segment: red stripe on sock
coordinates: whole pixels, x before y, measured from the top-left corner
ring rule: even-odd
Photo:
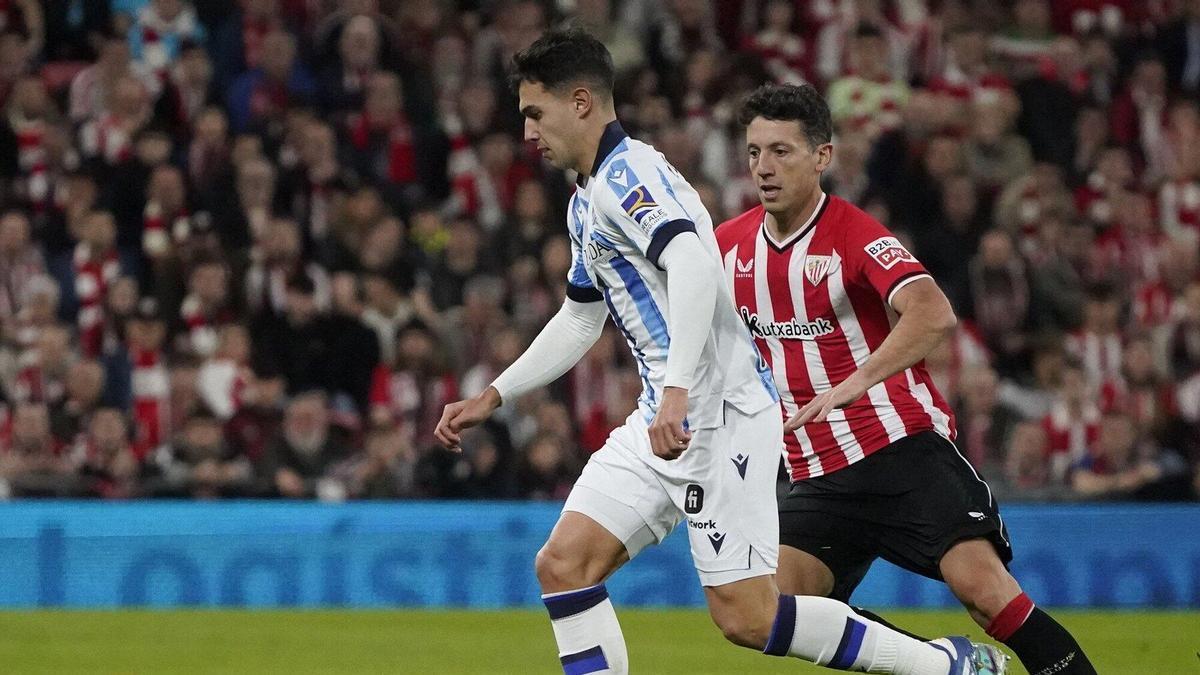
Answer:
[[[998,641],[1005,642],[1024,624],[1034,609],[1034,603],[1025,593],[1021,593],[1008,604],[993,620],[986,628],[987,634]]]

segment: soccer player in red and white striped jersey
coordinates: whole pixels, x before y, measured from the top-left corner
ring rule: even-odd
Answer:
[[[1073,636],[1029,600],[1006,568],[1013,555],[1003,522],[989,487],[956,448],[953,416],[923,365],[923,358],[948,336],[957,323],[951,304],[919,261],[883,225],[853,205],[822,190],[819,179],[834,157],[829,107],[812,86],[765,85],[746,98],[738,118],[746,127],[747,159],[762,204],[722,225],[716,232],[734,302],[775,379],[785,420],[785,456],[793,486],[780,504],[781,553],[777,578],[781,591],[848,599],[875,559],[881,557],[914,572],[946,582],[988,634],[1012,648],[1030,672],[1095,673]]]

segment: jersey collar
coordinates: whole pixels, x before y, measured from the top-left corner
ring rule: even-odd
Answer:
[[[769,245],[781,252],[803,238],[812,231],[828,206],[829,198],[828,194],[822,191],[817,207],[804,224],[781,242],[777,242],[771,235],[765,223],[766,215],[765,210],[760,227],[764,238]]]
[[[613,120],[607,124],[603,131],[591,171],[589,176],[595,176],[601,167],[613,152],[628,136],[618,120]],[[579,175],[576,182],[581,187],[585,186],[588,176]]]

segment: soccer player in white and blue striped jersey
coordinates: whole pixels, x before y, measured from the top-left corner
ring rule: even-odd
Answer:
[[[713,618],[730,642],[778,656],[795,656],[830,668],[911,675],[972,675],[971,644],[964,637],[924,643],[858,615],[847,605],[830,599],[779,594],[774,581],[779,540],[775,482],[781,454],[782,423],[776,390],[736,311],[723,277],[712,223],[697,194],[658,151],[625,135],[613,112],[611,56],[598,40],[578,30],[550,31],[513,59],[526,136],[553,165],[579,174],[567,219],[574,258],[564,304],[526,351],[478,397],[448,405],[435,433],[446,448],[458,448],[461,430],[481,423],[501,404],[551,382],[572,367],[597,340],[608,315],[625,335],[644,381],[637,409],[589,460],[535,565],[565,674],[628,673],[628,657],[620,626],[604,585],[607,577],[648,545],[657,543],[686,519],[692,556]]]

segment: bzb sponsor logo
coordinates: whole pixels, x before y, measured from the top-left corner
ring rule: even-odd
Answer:
[[[882,237],[864,247],[865,252],[886,270],[890,269],[900,262],[916,262],[916,260],[895,237]]]
[[[686,489],[684,503],[684,510],[686,514],[691,515],[698,514],[703,508],[703,498],[704,492],[701,486],[697,484],[689,484]]]
[[[762,322],[756,313],[751,313],[748,308],[743,306],[740,310],[740,315],[754,337],[759,338],[772,338],[810,340],[832,334],[836,329],[829,319],[822,318],[806,323],[800,323],[794,317],[787,322]]]

